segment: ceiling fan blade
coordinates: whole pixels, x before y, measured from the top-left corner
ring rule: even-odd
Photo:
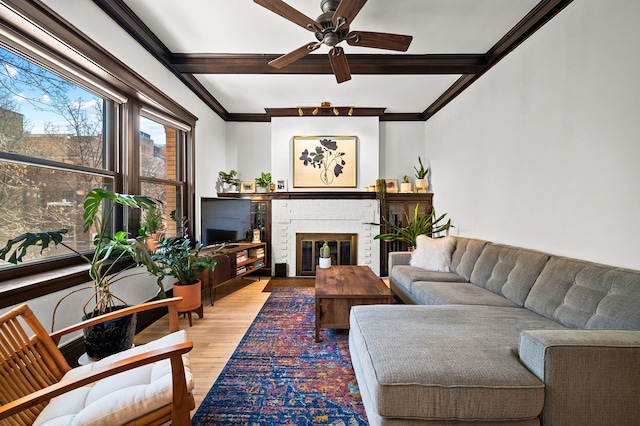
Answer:
[[[254,0],[254,2],[277,14],[294,23],[310,31],[322,31],[322,26],[316,21],[308,17],[291,6],[281,0]]]
[[[346,40],[349,45],[399,51],[407,51],[413,37],[411,36],[386,33],[359,31],[354,31],[349,33]]]
[[[351,79],[351,75],[349,65],[345,54],[343,49],[338,46],[334,46],[330,51],[328,55],[332,69],[338,83],[342,83]]]
[[[332,20],[335,26],[339,24],[338,19],[343,17],[346,21],[346,23],[350,25],[353,20],[363,7],[367,0],[341,0],[339,5],[334,14]]]
[[[311,42],[295,50],[277,58],[269,62],[269,65],[279,69],[284,67],[307,55],[321,46],[321,43],[315,42]]]

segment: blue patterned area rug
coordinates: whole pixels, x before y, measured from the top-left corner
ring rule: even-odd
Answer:
[[[191,425],[296,425],[368,425],[349,355],[347,330],[323,330],[323,342],[314,343],[314,288],[276,287],[271,294],[218,378],[193,417]]]

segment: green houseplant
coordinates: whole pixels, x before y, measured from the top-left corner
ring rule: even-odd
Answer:
[[[265,190],[270,187],[272,181],[271,174],[269,173],[261,173],[261,176],[256,178],[255,179],[256,186],[260,188],[264,188]]]
[[[323,245],[321,247],[319,251],[319,267],[322,268],[328,268],[331,266],[330,249],[326,241],[325,241]]]
[[[154,205],[154,206],[143,211],[140,230],[139,229],[139,234],[145,237],[145,242],[150,250],[154,251],[165,229],[164,218],[164,214],[161,209]]]
[[[419,208],[419,203],[416,203],[411,220],[406,211],[403,210],[406,226],[397,225],[391,222],[384,216],[382,219],[383,224],[372,224],[379,226],[384,226],[386,232],[377,235],[373,238],[389,242],[394,241],[405,242],[411,250],[416,247],[416,237],[423,234],[434,236],[434,238],[439,238],[439,233],[447,230],[453,227],[449,218],[446,223],[442,223],[447,213],[437,217],[433,208],[428,214],[420,215]]]
[[[96,234],[93,240],[94,250],[92,254],[81,253],[63,240],[69,230],[63,229],[55,231],[29,232],[12,239],[0,250],[0,259],[16,264],[23,261],[30,247],[40,248],[41,252],[51,246],[63,246],[80,256],[89,266],[88,273],[92,283],[88,286],[74,290],[60,299],[54,309],[52,321],[52,331],[54,327],[56,311],[61,302],[72,294],[90,289],[91,295],[83,307],[84,317],[89,318],[122,308],[127,304],[112,292],[111,285],[127,277],[142,274],[150,274],[158,277],[159,297],[165,297],[161,272],[153,260],[142,236],[132,239],[124,231],[110,232],[112,218],[117,205],[145,211],[155,207],[155,202],[148,197],[116,193],[102,188],[95,188],[88,192],[83,205],[84,233],[92,231]],[[87,353],[91,358],[98,359],[130,347],[133,343],[133,331],[135,331],[135,318],[124,317],[123,323],[128,320],[133,329],[125,332],[115,330],[117,337],[107,337],[106,339],[92,340],[92,332],[102,336],[114,328],[111,322],[105,323],[101,329],[85,329],[85,342]],[[145,266],[146,272],[134,272],[130,270],[138,266]],[[119,322],[120,318],[113,321]]]
[[[240,180],[241,179],[237,178],[238,172],[235,170],[231,170],[228,173],[224,171],[219,171],[219,178],[223,185],[222,186],[223,192],[225,192],[225,189],[230,189],[230,187],[236,187],[240,184]],[[227,185],[227,187],[224,186]]]
[[[165,276],[171,276],[178,280],[174,283],[173,294],[184,298],[177,306],[180,312],[190,311],[199,307],[201,303],[200,291],[201,285],[198,275],[207,270],[213,271],[218,262],[210,255],[200,255],[202,245],[197,245],[196,249],[192,249],[192,244],[189,238],[185,236],[162,238],[153,254],[153,258]]]
[[[430,169],[424,167],[423,163],[420,156],[418,157],[419,163],[419,168],[414,166],[416,180],[415,183],[415,188],[417,192],[423,191],[427,193],[428,185],[426,177]]]

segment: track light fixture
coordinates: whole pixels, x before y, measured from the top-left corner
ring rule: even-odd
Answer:
[[[353,116],[354,112],[354,106],[332,106],[330,102],[326,102],[322,102],[320,106],[302,106],[297,108],[299,116],[310,115],[316,116],[331,115],[337,116],[342,115]]]

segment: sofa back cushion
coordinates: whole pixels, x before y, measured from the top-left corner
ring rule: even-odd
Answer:
[[[531,290],[525,302],[525,307],[569,327],[591,329],[623,329],[640,330],[640,271],[612,267],[580,260],[561,257],[552,257],[544,268]]]
[[[507,298],[520,306],[524,305],[527,296],[536,279],[549,259],[549,255],[541,252],[498,244],[488,243],[483,250],[472,271],[470,282]]]
[[[452,254],[451,259],[450,270],[463,277],[468,281],[470,280],[471,274],[477,260],[488,242],[486,241],[461,237],[455,237],[455,248]]]

